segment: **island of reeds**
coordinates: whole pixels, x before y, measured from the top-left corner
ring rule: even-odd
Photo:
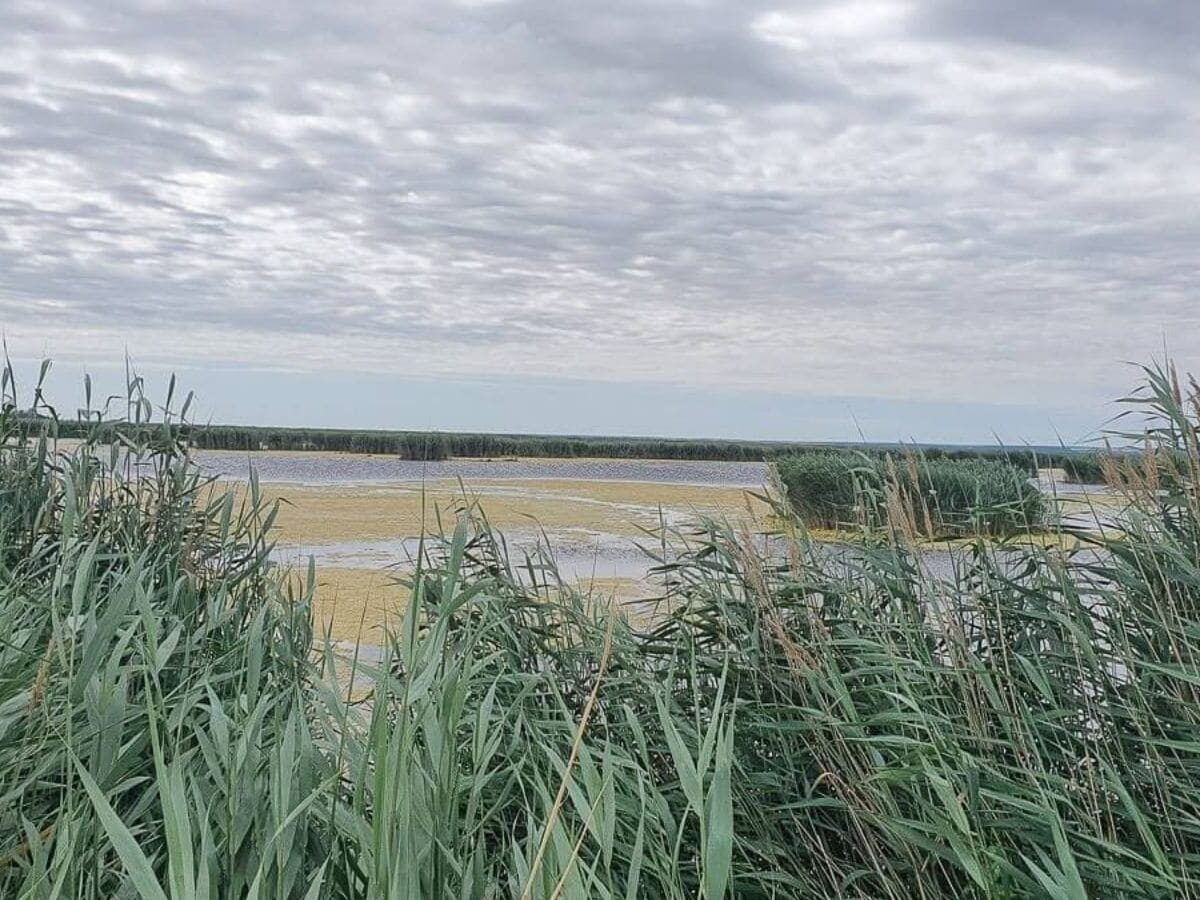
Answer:
[[[1120,527],[1079,530],[1068,543],[1021,541],[1044,517],[1016,475],[916,458],[825,458],[780,464],[775,534],[745,534],[712,520],[663,534],[656,614],[638,620],[558,582],[545,566],[530,580],[479,511],[465,504],[443,534],[430,535],[383,646],[342,654],[312,630],[310,608],[315,575],[272,565],[272,512],[252,483],[240,494],[196,470],[177,414],[157,415],[134,378],[121,427],[101,415],[66,424],[41,405],[33,417],[6,373],[0,424],[0,896],[28,898],[724,898],[1162,898],[1200,895],[1200,400],[1167,369],[1149,369],[1138,409],[1148,414],[1139,455],[1104,460],[1121,492]],[[949,573],[933,574],[900,516],[912,514],[963,537]],[[815,542],[804,521],[834,521],[857,519],[865,537],[843,550]],[[57,444],[68,429],[82,442]]]

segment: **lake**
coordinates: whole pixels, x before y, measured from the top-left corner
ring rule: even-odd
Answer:
[[[564,480],[638,482],[736,487],[761,487],[766,477],[766,464],[759,462],[684,461],[627,459],[458,459],[424,462],[379,455],[364,455],[311,452],[290,453],[276,452],[247,453],[195,450],[192,458],[207,472],[239,479],[245,478],[251,465],[262,482],[314,485],[334,484],[411,483],[462,479],[467,482],[501,480]]]

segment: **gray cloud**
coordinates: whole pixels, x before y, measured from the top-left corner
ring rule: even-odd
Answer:
[[[0,11],[0,320],[15,351],[83,357],[127,346],[144,359],[467,375],[497,374],[735,385],[801,392],[1022,403],[1102,396],[1128,375],[1113,363],[1170,348],[1185,362],[1200,359],[1196,199],[1200,199],[1200,20],[1185,0],[1140,6],[1090,0],[1059,4],[877,0],[783,4],[727,0],[582,4],[550,0],[341,4],[125,3],[7,3]]]

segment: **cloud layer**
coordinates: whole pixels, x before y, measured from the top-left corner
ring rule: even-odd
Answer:
[[[709,384],[821,395],[1024,403],[1096,400],[1128,377],[1115,363],[1169,349],[1185,362],[1200,361],[1200,153],[1200,22],[1191,0],[1042,2],[843,0],[785,5],[748,0],[307,3],[13,2],[0,6],[0,318],[15,353],[99,358],[128,348],[145,360],[456,376],[516,376]]]

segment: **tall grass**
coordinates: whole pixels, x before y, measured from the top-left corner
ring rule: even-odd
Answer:
[[[310,627],[311,572],[299,586],[269,565],[271,511],[251,485],[244,503],[195,474],[171,420],[146,431],[146,442],[102,453],[99,444],[56,452],[52,417],[33,433],[9,392],[0,419],[0,559],[0,897],[398,898],[417,897],[825,898],[1190,897],[1200,894],[1200,502],[1199,406],[1167,369],[1147,371],[1145,454],[1119,464],[1128,507],[1119,533],[1078,535],[1084,547],[1068,550],[980,540],[951,556],[951,571],[936,574],[902,528],[888,527],[841,555],[812,541],[787,504],[777,500],[780,534],[749,536],[716,521],[664,535],[659,613],[643,627],[563,585],[545,559],[513,559],[480,512],[468,507],[428,543],[410,580],[411,598],[367,663],[339,658]],[[149,406],[133,378],[128,418],[143,421]]]
[[[1064,472],[1068,483],[1093,484],[1103,484],[1106,480],[1106,461],[1109,454],[1094,452],[1087,452],[1068,456],[1060,460],[1060,465]]]
[[[1041,526],[1045,513],[1042,495],[1021,470],[1000,459],[960,459],[930,458],[912,452],[898,458],[845,451],[784,457],[775,463],[777,475],[796,513],[810,526],[821,528],[879,526],[888,521],[904,523],[908,532],[928,537],[1017,533]]]

